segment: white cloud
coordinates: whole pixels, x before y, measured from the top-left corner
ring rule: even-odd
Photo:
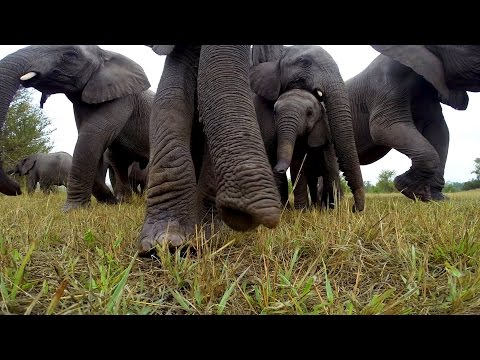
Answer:
[[[445,180],[463,182],[471,179],[474,159],[480,156],[480,150],[477,143],[480,138],[480,93],[469,93],[470,100],[468,109],[464,111],[458,111],[446,106],[442,105],[443,112],[450,131],[450,147],[445,172]],[[51,136],[54,143],[54,151],[66,151],[73,155],[77,134],[71,102],[62,94],[51,95],[44,107],[46,115],[52,119],[52,123],[56,130]],[[347,80],[362,71],[378,54],[374,49],[367,45],[322,45],[322,47],[330,53],[337,63],[344,79]],[[165,57],[157,55],[149,48],[143,45],[100,45],[102,48],[120,53],[131,58],[143,67],[150,81],[152,90],[156,90],[163,68]],[[398,174],[405,172],[411,165],[410,160],[404,155],[392,149],[384,158],[370,165],[362,166],[362,172],[364,179],[375,183],[379,172],[384,169],[394,170]],[[0,45],[0,59],[21,48],[27,45]],[[40,102],[40,93],[36,91],[36,101]]]

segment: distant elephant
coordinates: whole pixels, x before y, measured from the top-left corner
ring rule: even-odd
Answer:
[[[11,175],[27,176],[27,190],[29,194],[34,192],[38,183],[40,184],[40,188],[45,194],[53,190],[53,186],[64,186],[68,188],[67,184],[68,178],[72,163],[72,156],[65,152],[57,152],[53,153],[38,153],[30,155],[24,158],[17,163],[14,168],[7,172]]]
[[[442,113],[440,102],[459,110],[466,110],[468,103],[467,91],[480,92],[480,46],[468,45],[371,45],[381,53],[366,69],[345,83],[349,92],[354,122],[355,137],[360,163],[364,165],[372,163],[383,157],[393,148],[409,157],[412,161],[411,169],[393,179],[395,187],[407,197],[424,201],[445,199],[442,190],[445,183],[443,175],[448,152],[449,140],[449,131]]]
[[[153,106],[150,127],[150,163],[147,196],[147,210],[138,245],[141,254],[146,254],[158,244],[166,243],[172,246],[180,246],[191,235],[195,233],[195,226],[199,224],[208,205],[217,210],[220,217],[231,228],[242,231],[250,230],[261,224],[271,228],[278,224],[281,211],[280,199],[268,161],[260,133],[250,92],[248,75],[249,45],[153,45],[153,50],[160,55],[167,55]],[[197,190],[202,195],[209,195],[198,201]],[[212,166],[203,166],[208,162]]]
[[[148,165],[142,169],[139,162],[134,162],[128,166],[128,182],[130,188],[126,189],[122,186],[118,186],[119,183],[116,177],[115,171],[110,167],[108,168],[109,172],[109,176],[110,182],[112,186],[114,195],[118,198],[124,198],[126,193],[130,194],[127,196],[130,196],[132,191],[138,195],[142,195],[145,191],[147,183],[148,175]]]
[[[288,202],[288,181],[284,169],[290,167],[291,181],[294,186],[294,207],[298,209],[308,207],[309,203],[308,192],[310,195],[311,205],[319,205],[332,208],[340,187],[339,168],[335,150],[331,138],[330,127],[324,105],[319,99],[309,92],[301,89],[293,89],[283,93],[275,103],[256,95],[254,101],[260,128],[270,162],[280,180],[278,184],[283,205]],[[282,151],[279,141],[285,134],[289,134],[287,144],[293,147],[292,160],[281,158]],[[325,181],[325,186],[318,187],[319,177]]]
[[[304,45],[298,46],[284,47],[280,45],[254,45],[252,51],[250,82],[252,90],[263,99],[270,102],[270,111],[274,111],[271,104],[276,101],[284,94],[295,89],[302,90],[301,94],[309,93],[308,102],[314,104],[324,103],[328,119],[329,129],[334,147],[326,152],[332,159],[335,152],[338,159],[339,168],[343,171],[354,196],[354,210],[360,211],[364,210],[365,194],[361,170],[355,144],[350,106],[349,100],[345,86],[337,65],[331,56],[322,47]],[[323,122],[312,123],[313,116],[312,106],[298,106],[306,101],[300,97],[297,101],[287,106],[280,116],[276,116],[279,122],[284,124],[278,132],[278,136],[275,172],[283,175],[287,170],[294,156],[294,151],[296,139],[301,136],[306,136],[308,147],[312,148],[329,143],[327,136],[328,132],[322,130]],[[284,200],[286,190],[282,190]],[[298,165],[293,164],[295,172]],[[312,103],[312,97],[317,101]],[[267,108],[264,112],[269,113]]]
[[[122,179],[128,183],[127,174],[128,165],[133,161],[148,162],[149,147],[148,132],[150,109],[154,94],[149,88],[150,84],[142,68],[136,63],[123,55],[102,49],[95,45],[33,45],[21,49],[0,60],[0,125],[4,122],[9,105],[19,86],[32,87],[42,92],[41,107],[51,93],[64,93],[72,103],[78,132],[78,137],[73,156],[73,160],[68,182],[67,199],[64,207],[65,211],[89,204],[92,194],[101,202],[116,203],[117,201],[102,179],[102,155],[107,147],[112,150],[114,165]],[[2,180],[0,171],[0,191]]]

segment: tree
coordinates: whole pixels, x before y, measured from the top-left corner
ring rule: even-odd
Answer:
[[[7,114],[3,130],[0,136],[0,152],[4,161],[4,168],[9,169],[13,167],[17,161],[24,157],[37,152],[48,152],[54,148],[49,135],[55,130],[50,128],[51,124],[51,120],[44,114],[42,109],[37,105],[33,103],[32,96],[32,90],[25,88],[20,88],[15,95]]]
[[[393,181],[393,176],[395,175],[395,171],[391,170],[382,170],[379,175],[378,177],[378,181],[376,185],[377,192],[382,193],[391,193],[396,191]]]
[[[476,176],[476,180],[480,180],[480,158],[476,158],[474,161],[475,170],[470,173],[477,175]]]

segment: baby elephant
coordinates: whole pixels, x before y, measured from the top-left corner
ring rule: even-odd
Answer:
[[[269,158],[277,181],[282,199],[285,204],[288,200],[288,193],[286,171],[290,166],[292,184],[298,179],[294,192],[294,208],[303,208],[309,206],[308,192],[310,192],[310,198],[312,205],[316,205],[320,201],[321,206],[332,208],[336,197],[340,196],[339,166],[331,136],[329,124],[321,93],[314,94],[302,89],[293,89],[284,93],[273,103],[259,96],[255,96],[254,103],[256,107],[257,115]],[[319,177],[323,178],[323,185],[318,192],[318,185]]]
[[[29,194],[34,193],[37,183],[39,181],[41,190],[45,193],[53,190],[52,186],[54,185],[67,187],[67,181],[72,162],[72,156],[65,152],[57,152],[53,153],[37,153],[26,157],[19,161],[13,169],[7,172],[11,175],[16,174],[22,176],[27,176],[27,190]]]

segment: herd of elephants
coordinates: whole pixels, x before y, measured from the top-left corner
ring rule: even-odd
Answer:
[[[63,208],[65,212],[90,204],[92,194],[99,202],[114,204],[129,199],[133,191],[146,192],[146,213],[138,244],[139,254],[148,254],[158,244],[166,243],[175,248],[183,244],[199,224],[206,225],[219,221],[238,231],[246,231],[262,225],[273,229],[279,222],[282,209],[288,202],[288,181],[286,173],[290,167],[292,180],[298,180],[294,192],[294,208],[304,208],[310,206],[332,207],[340,188],[339,170],[343,173],[354,198],[353,211],[363,211],[365,203],[365,194],[360,165],[370,164],[382,158],[393,148],[409,157],[412,163],[409,170],[394,179],[395,188],[409,198],[425,201],[443,200],[444,172],[449,143],[449,131],[442,113],[441,103],[463,111],[468,105],[467,91],[480,92],[480,45],[372,45],[380,54],[360,73],[347,81],[343,80],[335,60],[322,47],[313,45],[148,45],[156,54],[167,56],[156,93],[150,90],[150,84],[142,67],[127,57],[92,45],[31,45],[10,54],[0,60],[0,130],[3,125],[10,104],[19,86],[35,88],[42,93],[41,107],[51,94],[62,93],[72,102],[78,135],[73,157],[66,153],[36,154],[19,161],[15,168],[4,171],[0,157],[0,192],[11,196],[21,194],[20,187],[9,175],[27,175],[28,192],[34,191],[37,181],[46,192],[54,185],[66,185],[67,198]],[[108,168],[114,192],[104,183]]]

